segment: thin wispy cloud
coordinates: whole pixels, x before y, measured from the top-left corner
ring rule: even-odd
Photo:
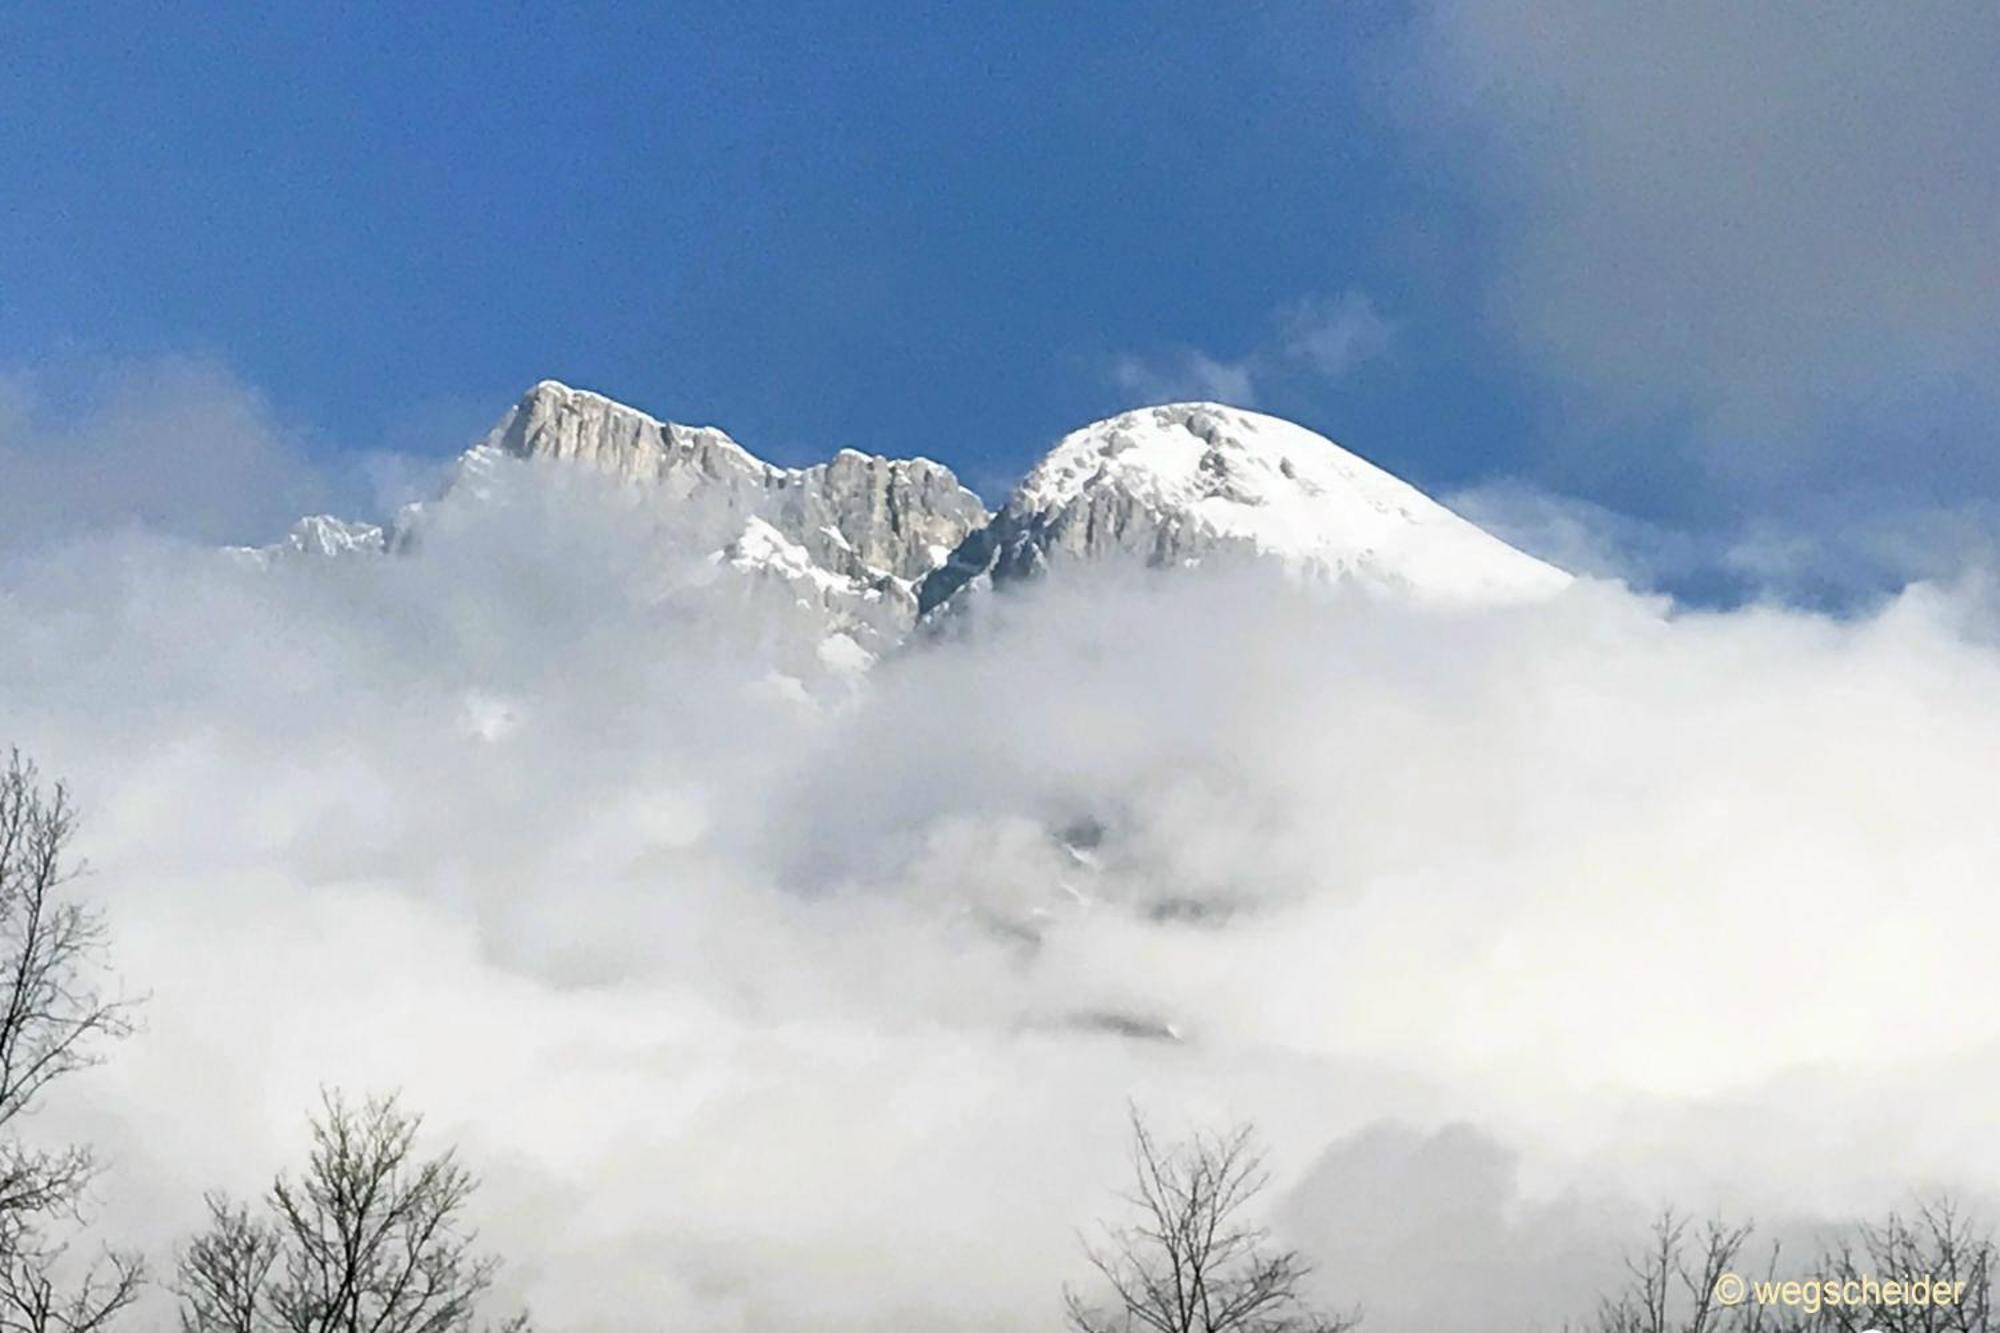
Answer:
[[[1894,590],[1920,584],[1984,578],[2000,567],[2000,506],[1976,500],[1954,505],[1868,504],[1851,494],[1830,496],[1784,513],[1752,516],[1696,528],[1634,518],[1587,501],[1548,492],[1517,480],[1498,480],[1447,495],[1449,507],[1518,547],[1578,573],[1620,580],[1639,590],[1679,592],[1698,603],[1769,601],[1848,612],[1877,605]]]
[[[1237,406],[1254,406],[1258,398],[1259,374],[1254,360],[1221,361],[1194,349],[1184,349],[1150,358],[1133,355],[1120,356],[1111,367],[1110,381],[1142,402],[1197,400],[1217,401]]]
[[[1332,299],[1305,299],[1277,314],[1269,337],[1240,356],[1228,357],[1186,347],[1148,355],[1128,354],[1115,359],[1108,378],[1139,401],[1212,400],[1242,407],[1256,407],[1273,385],[1338,380],[1390,349],[1394,328],[1366,294],[1350,290]]]
[[[1305,300],[1283,313],[1279,360],[1330,379],[1338,379],[1364,363],[1388,351],[1394,329],[1365,294],[1352,290],[1332,299]]]
[[[63,363],[48,367],[0,371],[0,546],[17,548],[81,533],[139,527],[216,542],[267,540],[300,514],[351,498],[332,472],[313,462],[301,431],[286,427],[264,397],[214,361],[185,356],[124,361]]]

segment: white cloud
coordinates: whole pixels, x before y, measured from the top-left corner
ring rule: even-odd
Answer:
[[[104,1228],[165,1258],[210,1185],[249,1191],[296,1153],[317,1086],[402,1087],[481,1173],[484,1234],[550,1327],[975,1330],[1048,1315],[1077,1267],[1073,1231],[1114,1205],[1128,1095],[1171,1125],[1254,1117],[1275,1146],[1281,1221],[1379,1331],[1553,1325],[1614,1270],[1618,1226],[1661,1198],[1837,1216],[1939,1181],[1982,1192],[2000,1180],[1988,1123],[2000,1003],[1983,942],[1996,933],[1996,618],[1977,590],[1917,589],[1849,623],[1774,609],[1687,615],[1598,583],[1539,607],[1450,615],[1227,576],[1065,578],[1003,605],[972,634],[891,658],[862,686],[820,668],[811,625],[784,602],[714,595],[702,550],[620,496],[503,476],[488,506],[446,506],[413,556],[248,569],[196,549],[132,536],[0,564],[0,732],[73,780],[125,982],[151,994],[147,1030],[73,1085],[57,1116],[107,1149]],[[1413,1252],[1367,1236],[1457,1238],[1471,1267],[1413,1284]],[[1182,1045],[1119,1038],[1082,1021],[1093,1015],[1176,1023]],[[1050,834],[1089,820],[1104,837],[1083,859]],[[772,672],[797,678],[814,706],[771,702]]]
[[[0,373],[0,544],[13,549],[90,532],[140,526],[210,541],[268,541],[301,513],[325,507],[342,489],[310,460],[300,433],[280,423],[263,397],[217,365],[197,358],[171,358]]]
[[[1681,527],[1635,519],[1578,498],[1551,494],[1514,479],[1489,483],[1447,496],[1449,507],[1516,546],[1573,572],[1623,581],[1638,590],[1699,590],[1705,599],[1767,599],[1789,604],[1812,603],[1848,609],[1878,602],[1888,591],[1916,583],[1952,582],[1965,571],[2000,568],[2000,508],[1976,499],[1955,505],[1872,503],[1851,493],[1838,494],[1775,513],[1726,518],[1701,527]]]
[[[1620,580],[1636,588],[1652,591],[1681,582],[1718,558],[1710,540],[1625,516],[1589,501],[1545,492],[1515,478],[1462,490],[1445,498],[1449,508],[1512,545],[1579,575]]]
[[[1366,294],[1350,290],[1337,297],[1305,299],[1278,314],[1271,337],[1237,358],[1222,358],[1191,347],[1149,356],[1127,354],[1114,360],[1109,377],[1116,386],[1146,402],[1213,400],[1241,407],[1254,407],[1272,384],[1318,379],[1337,380],[1388,350],[1394,330]]]
[[[1193,349],[1182,349],[1177,352],[1150,359],[1132,355],[1121,356],[1112,364],[1111,379],[1116,386],[1149,403],[1193,400],[1222,402],[1242,408],[1256,405],[1258,372],[1252,360],[1221,361]]]
[[[1365,294],[1349,290],[1333,300],[1306,300],[1285,313],[1282,352],[1292,361],[1330,379],[1339,378],[1357,366],[1386,352],[1393,329]]]

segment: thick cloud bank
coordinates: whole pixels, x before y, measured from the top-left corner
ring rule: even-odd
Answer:
[[[2000,336],[1990,295],[2000,281],[2000,165],[1988,127],[2000,120],[2000,12],[1991,7],[1695,0],[1665,7],[1558,0],[1528,5],[1425,0],[1391,84],[1424,145],[1455,163],[1483,222],[1484,294],[1496,333],[1517,349],[1553,391],[1562,476],[1630,507],[1690,486],[1707,509],[1732,496],[1752,514],[1777,515],[1842,550],[1844,527],[1903,505],[1906,521],[1971,503],[1990,541],[1990,506],[2000,495],[1995,434]]]
[[[1774,608],[1687,616],[1598,582],[1536,607],[1441,614],[1234,573],[1055,580],[858,676],[779,591],[736,582],[646,510],[524,471],[500,477],[487,501],[443,505],[410,555],[270,564],[134,537],[14,557],[0,583],[0,732],[72,781],[125,984],[150,994],[146,1030],[69,1088],[60,1116],[104,1147],[103,1228],[168,1256],[211,1185],[249,1192],[297,1154],[317,1087],[400,1088],[484,1175],[483,1232],[546,1325],[582,1329],[996,1329],[1048,1324],[1078,1267],[1073,1232],[1115,1208],[1128,1097],[1169,1126],[1254,1119],[1274,1146],[1275,1216],[1337,1301],[1366,1303],[1372,1329],[1515,1328],[1581,1311],[1656,1203],[1840,1219],[1942,1184],[1980,1195],[2000,1179],[1989,1121],[2000,1013],[1990,942],[2000,931],[2000,662],[1992,600],[1977,582],[1914,588],[1866,620],[1840,622]]]

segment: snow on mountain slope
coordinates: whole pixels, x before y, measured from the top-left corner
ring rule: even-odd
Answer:
[[[828,462],[801,469],[776,467],[754,456],[719,429],[664,422],[601,396],[546,380],[534,387],[491,433],[483,446],[514,457],[581,464],[620,481],[656,486],[668,498],[684,498],[699,490],[726,495],[743,514],[761,516],[779,533],[805,549],[819,568],[862,582],[901,580],[905,591],[935,568],[935,548],[951,549],[989,519],[984,504],[944,466],[927,459],[889,459],[845,448]]]
[[[1295,573],[1446,603],[1486,603],[1541,597],[1565,587],[1571,576],[1508,546],[1396,478],[1308,429],[1276,418],[1210,403],[1181,403],[1135,410],[1072,432],[1035,466],[996,516],[944,466],[926,459],[889,459],[844,448],[827,462],[804,468],[777,467],[756,457],[720,429],[669,423],[590,392],[546,380],[532,388],[457,465],[443,502],[474,503],[488,493],[499,470],[526,464],[580,469],[616,483],[705,551],[725,587],[741,581],[824,619],[827,634],[848,635],[870,655],[899,640],[917,620],[972,589],[1031,576],[1065,563],[1127,557],[1162,567],[1246,557],[1272,561]],[[422,541],[431,504],[407,508],[392,531],[321,517],[302,520],[284,542],[252,554],[258,559],[405,550]]]
[[[1547,596],[1569,583],[1570,575],[1510,547],[1402,481],[1312,431],[1277,418],[1211,403],[1180,403],[1132,411],[1071,433],[1034,467],[990,525],[969,538],[920,589],[920,608],[928,613],[972,584],[1031,576],[1062,562],[1125,554],[1158,565],[1190,564],[1227,553],[1272,558],[1298,573],[1399,591],[1432,601],[1481,603]]]
[[[280,542],[261,547],[228,547],[231,554],[260,563],[300,556],[326,558],[378,554],[387,549],[389,538],[384,529],[376,524],[350,521],[327,515],[313,515],[299,519]]]
[[[719,512],[731,520],[712,562],[763,584],[787,586],[798,603],[825,613],[830,634],[850,635],[875,649],[900,637],[916,620],[916,586],[947,553],[990,518],[984,504],[945,467],[928,459],[889,459],[845,448],[828,462],[800,469],[774,466],[756,457],[719,429],[666,422],[597,394],[545,380],[532,388],[480,443],[461,457],[445,498],[477,495],[495,470],[510,460],[578,467],[632,489],[644,501],[670,510],[685,501],[708,522]],[[421,536],[421,512],[400,523],[395,545]]]

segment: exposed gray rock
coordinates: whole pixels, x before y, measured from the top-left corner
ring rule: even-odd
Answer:
[[[1061,564],[1126,558],[1160,566],[1210,563],[1227,558],[1266,560],[1311,577],[1347,580],[1432,600],[1490,602],[1542,596],[1560,590],[1570,576],[1504,544],[1398,479],[1309,430],[1278,419],[1209,403],[1172,404],[1129,412],[1071,433],[1038,463],[996,516],[944,466],[926,459],[888,459],[849,449],[816,466],[785,469],[756,458],[720,429],[668,423],[599,395],[546,380],[529,391],[482,442],[461,456],[449,492],[476,499],[513,460],[583,469],[634,490],[715,564],[746,582],[722,581],[812,612],[829,635],[850,635],[868,657],[901,639],[918,619]],[[428,505],[406,508],[392,532],[324,517],[302,520],[282,544],[246,554],[263,562],[288,552],[324,555],[407,550],[422,537]]]
[[[885,619],[906,629],[916,616],[915,585],[990,517],[983,503],[945,467],[928,459],[890,459],[844,449],[828,462],[800,469],[773,466],[752,455],[719,429],[667,423],[599,395],[547,381],[535,386],[489,435],[482,449],[517,458],[578,464],[621,482],[657,489],[663,500],[685,499],[698,493],[743,519],[742,536],[723,551],[724,558],[738,568],[809,585],[812,599],[837,608],[847,602],[873,627]]]

